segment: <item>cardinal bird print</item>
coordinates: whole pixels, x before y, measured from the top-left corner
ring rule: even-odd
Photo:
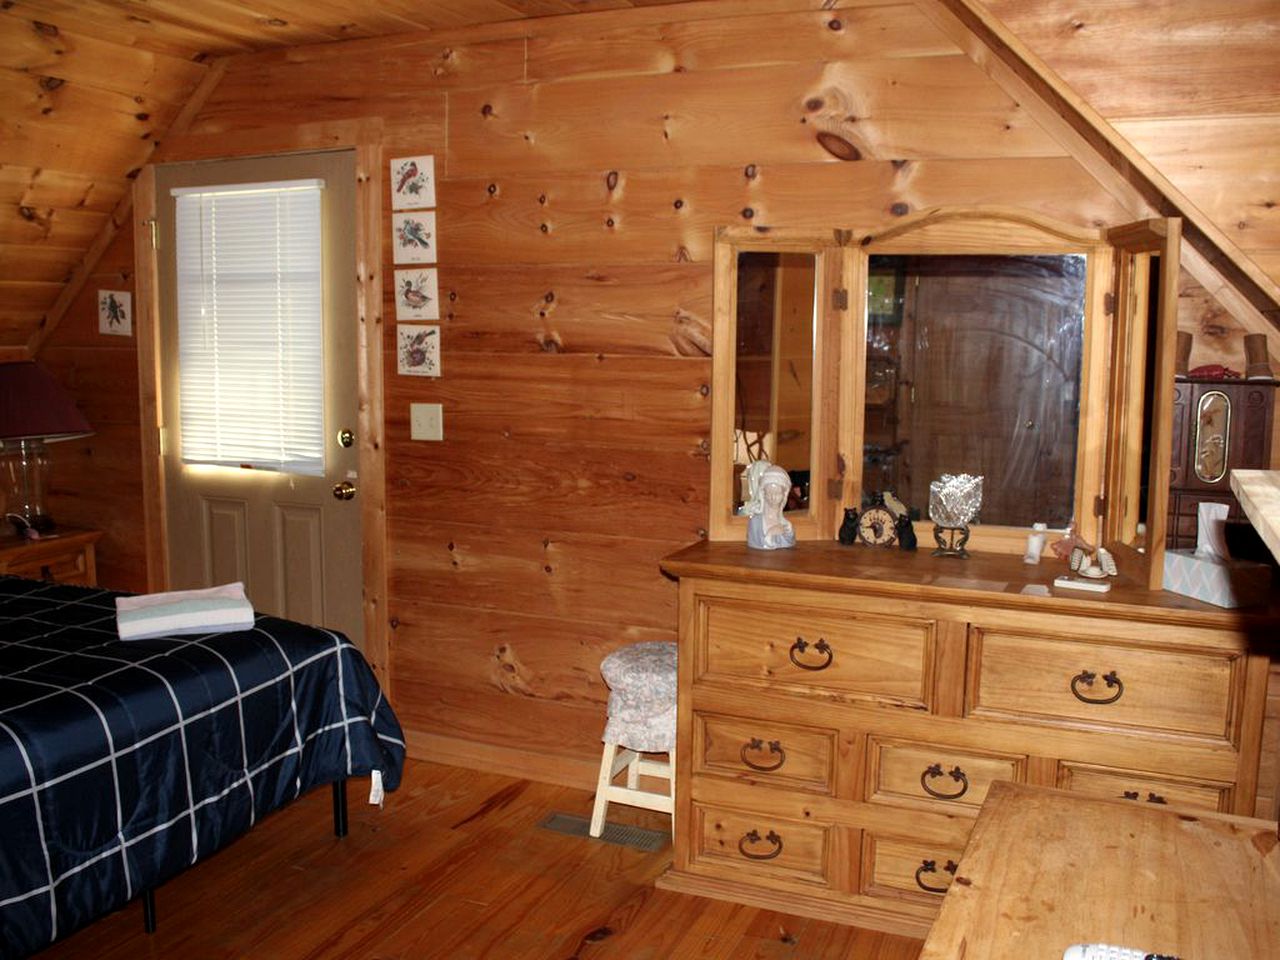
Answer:
[[[438,290],[437,272],[434,268],[394,270],[394,279],[396,295],[396,320],[439,319]]]
[[[440,377],[440,327],[436,325],[397,324],[397,369],[399,374],[419,376]]]
[[[430,155],[393,159],[390,163],[390,180],[393,210],[435,207],[434,158]]]
[[[394,260],[395,264],[414,263],[435,263],[437,258],[436,216],[434,211],[415,211],[402,213],[393,213],[393,234]]]

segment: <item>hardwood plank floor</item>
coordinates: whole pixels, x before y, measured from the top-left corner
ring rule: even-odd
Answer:
[[[327,958],[491,960],[739,960],[916,960],[920,941],[655,889],[652,882],[669,863],[670,846],[654,854],[538,828],[551,811],[589,815],[591,793],[425,762],[408,761],[402,785],[381,811],[362,802],[366,781],[353,781],[350,788],[350,835],[341,841],[332,836],[330,790],[319,789],[271,816],[226,849],[157,890],[158,931],[145,935],[139,901],[39,953],[40,960],[93,957],[98,960],[254,958],[258,960],[323,960]],[[666,816],[612,805],[609,820],[666,830]]]

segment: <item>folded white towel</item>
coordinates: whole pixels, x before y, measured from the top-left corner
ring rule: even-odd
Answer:
[[[246,597],[243,584],[237,582],[206,589],[167,592],[116,598],[118,634],[123,641],[157,637],[233,631],[252,628],[254,621],[254,610]]]

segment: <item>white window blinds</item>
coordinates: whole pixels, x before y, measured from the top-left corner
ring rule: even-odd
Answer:
[[[184,462],[265,468],[306,475],[324,474],[321,194],[323,180],[175,189],[181,455]]]

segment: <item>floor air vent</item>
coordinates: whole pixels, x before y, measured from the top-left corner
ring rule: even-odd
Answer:
[[[670,838],[668,832],[606,822],[600,839],[606,842],[629,847],[645,852],[656,852],[668,844]],[[549,815],[539,826],[569,836],[588,837],[589,819],[586,817],[556,812]]]

